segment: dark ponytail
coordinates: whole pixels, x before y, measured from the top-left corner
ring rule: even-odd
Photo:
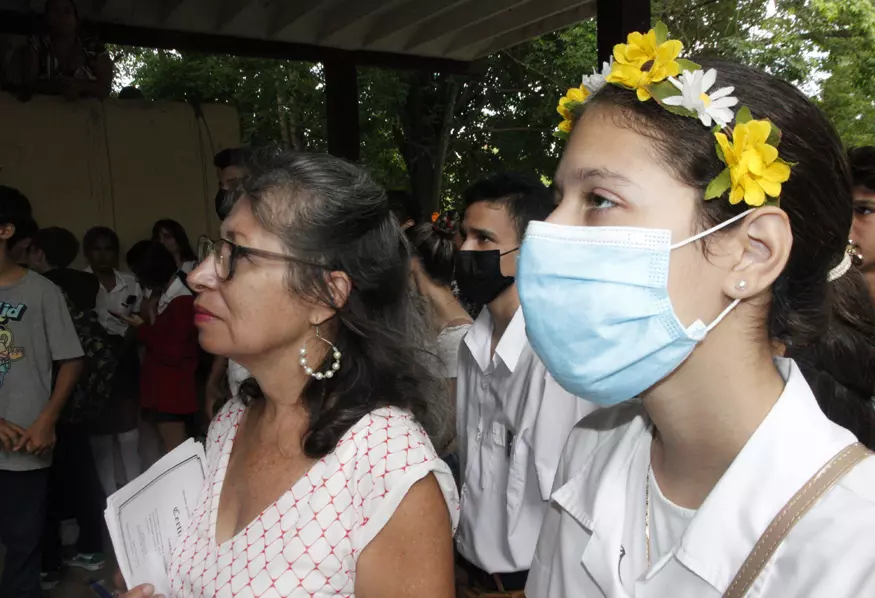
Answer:
[[[838,135],[824,115],[795,87],[757,69],[720,61],[701,60],[703,69],[716,68],[718,75],[717,87],[733,86],[741,104],[749,107],[755,118],[767,118],[782,130],[781,157],[794,164],[790,179],[783,186],[779,204],[789,217],[794,241],[786,267],[773,286],[768,321],[769,336],[788,348],[788,354],[798,359],[802,369],[826,415],[855,434],[861,442],[875,448],[875,415],[870,400],[875,384],[875,314],[858,271],[851,271],[832,283],[828,282],[829,271],[842,262],[852,222],[852,185],[847,157]],[[600,105],[618,108],[611,116],[652,140],[664,163],[680,181],[702,192],[725,167],[715,153],[715,141],[711,131],[694,118],[679,118],[652,101],[640,103],[634,93],[609,84],[587,103],[587,108]],[[733,206],[725,199],[700,202],[699,226],[705,230],[748,209],[744,203]]]
[[[407,237],[411,244],[415,256],[419,259],[423,269],[430,279],[437,283],[447,287],[452,286],[456,248],[454,240],[458,230],[458,217],[453,211],[436,216],[433,222],[420,224],[409,228],[406,232]]]

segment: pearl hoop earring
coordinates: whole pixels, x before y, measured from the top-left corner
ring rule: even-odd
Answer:
[[[312,377],[317,380],[329,379],[333,377],[335,373],[340,369],[340,361],[342,354],[330,341],[321,336],[319,325],[315,326],[316,339],[325,343],[331,348],[334,361],[330,368],[324,372],[315,372],[308,362],[307,342],[306,340],[300,350],[300,358],[299,362],[307,375]]]
[[[736,284],[736,289],[740,291],[744,291],[746,289],[747,285],[746,281],[742,280]]]

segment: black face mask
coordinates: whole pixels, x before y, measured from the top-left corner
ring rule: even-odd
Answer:
[[[505,276],[501,273],[500,264],[501,257],[518,250],[517,248],[501,254],[499,250],[481,251],[459,251],[456,258],[455,278],[461,295],[464,300],[477,305],[484,305],[490,303],[504,291],[514,284],[514,277]]]

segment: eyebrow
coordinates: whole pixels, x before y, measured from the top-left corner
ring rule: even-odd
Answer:
[[[488,238],[493,241],[496,240],[496,236],[494,232],[487,229],[477,228],[469,228],[466,230],[463,229],[466,237],[470,235],[475,234],[483,236]]]
[[[598,178],[612,180],[620,183],[629,185],[633,184],[631,180],[625,176],[605,168],[581,168],[574,171],[574,176],[579,179],[585,181],[594,178]]]

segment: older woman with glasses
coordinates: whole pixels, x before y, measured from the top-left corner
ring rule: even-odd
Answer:
[[[196,293],[195,320],[204,350],[238,361],[251,373],[237,397],[224,406],[213,422],[207,442],[208,481],[169,562],[169,583],[173,596],[326,596],[450,598],[454,596],[452,535],[457,518],[457,496],[451,473],[435,452],[430,436],[443,439],[449,426],[441,382],[433,378],[422,350],[428,334],[409,282],[409,248],[391,214],[384,192],[359,168],[330,156],[286,153],[261,158],[239,190],[233,210],[222,226],[221,240],[199,244],[204,259],[188,278]],[[141,586],[126,594],[129,598],[153,595],[153,587]]]

